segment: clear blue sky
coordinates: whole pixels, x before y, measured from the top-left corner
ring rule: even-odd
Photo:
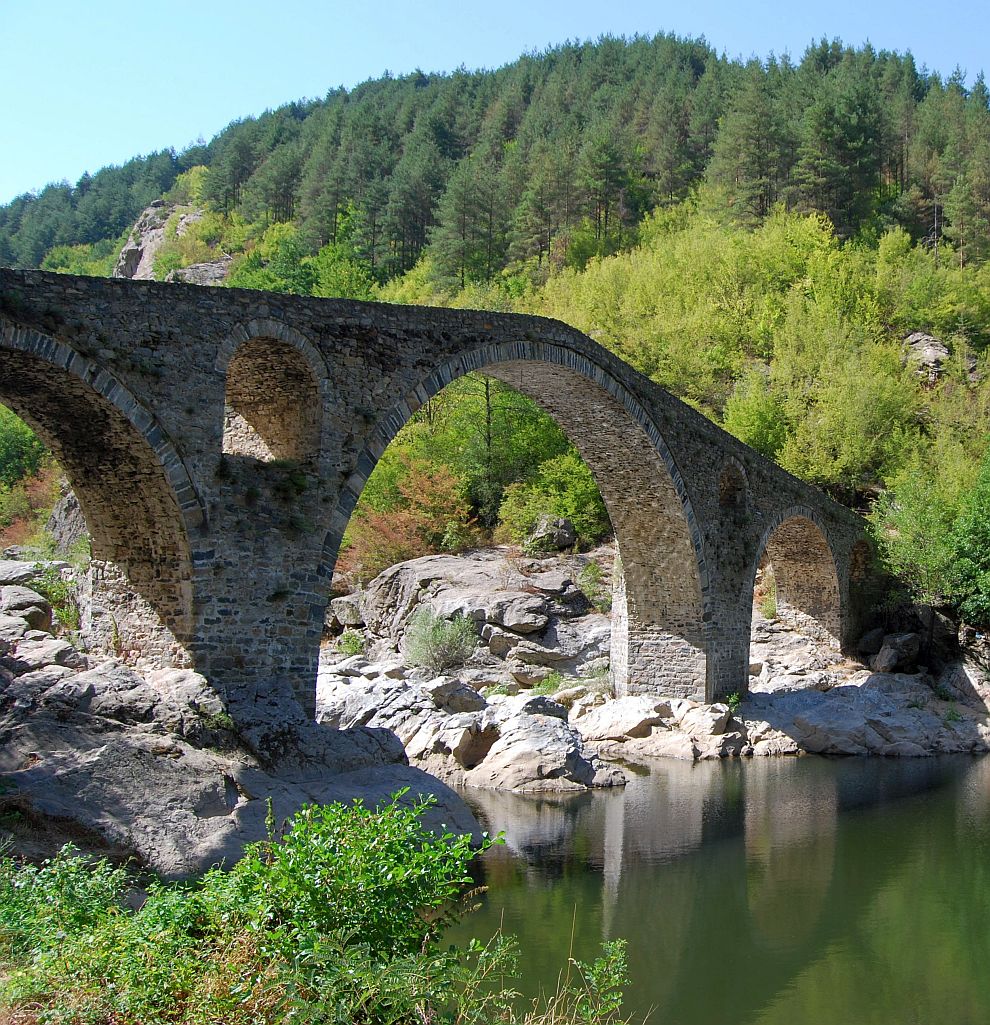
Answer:
[[[705,39],[730,57],[789,53],[797,59],[809,43],[824,36],[857,45],[869,40],[877,49],[910,50],[919,64],[947,75],[959,64],[971,81],[982,68],[990,74],[990,2],[965,0],[943,5],[911,0],[833,0],[829,3],[773,0],[491,0],[485,3],[445,0],[197,0],[0,0],[0,203],[63,178],[73,183],[85,172],[163,147],[183,148],[200,137],[208,139],[232,120],[302,97],[320,97],[336,85],[350,86],[388,70],[395,73],[501,66],[527,50],[600,35],[669,32]]]

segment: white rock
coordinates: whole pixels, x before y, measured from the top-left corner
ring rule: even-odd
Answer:
[[[676,720],[680,729],[685,733],[693,737],[704,737],[721,735],[725,732],[731,715],[728,705],[720,703],[715,703],[708,705],[701,705],[684,710],[680,717]]]
[[[664,718],[671,715],[670,703],[650,696],[638,695],[615,699],[587,712],[576,720],[577,729],[585,740],[595,741],[616,740],[649,736],[655,726],[662,726]]]
[[[24,585],[28,583],[40,574],[42,568],[36,563],[29,563],[18,561],[0,560],[0,587],[10,585]]]

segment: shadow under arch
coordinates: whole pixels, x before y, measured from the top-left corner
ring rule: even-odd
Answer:
[[[141,652],[136,660],[146,666],[190,665],[188,646],[193,634],[192,570],[189,536],[207,522],[204,506],[176,449],[159,423],[114,376],[63,343],[33,330],[7,328],[0,336],[0,400],[27,423],[55,455],[77,495],[91,535],[93,600],[83,625],[87,640],[93,648],[113,653]]]
[[[841,647],[843,610],[837,563],[827,530],[816,511],[804,506],[793,506],[777,513],[765,528],[747,575],[748,591],[751,596],[755,587],[756,574],[765,556],[769,560],[775,581],[778,618],[799,630],[826,642],[837,650]]]
[[[346,524],[376,463],[412,413],[457,378],[476,370],[498,379],[534,400],[560,424],[590,469],[598,485],[614,528],[622,568],[613,606],[611,673],[618,693],[653,693],[704,700],[711,695],[708,624],[709,580],[702,539],[681,474],[656,425],[633,394],[613,374],[584,353],[564,345],[540,342],[518,342],[483,346],[450,359],[430,372],[380,419],[343,490],[325,543],[322,573],[330,578]]]

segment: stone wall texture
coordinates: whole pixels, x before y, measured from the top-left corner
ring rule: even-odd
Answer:
[[[746,690],[752,595],[756,570],[765,556],[773,566],[782,613],[845,647],[854,644],[878,587],[862,519],[752,451],[576,330],[556,321],[527,316],[319,299],[238,290],[0,270],[0,400],[24,418],[52,448],[76,490],[92,534],[94,558],[92,644],[133,652],[148,665],[194,665],[226,696],[289,687],[312,709],[320,638],[334,561],[348,518],[378,458],[411,414],[456,377],[480,370],[531,396],[560,422],[591,468],[609,510],[621,558],[613,638],[613,672],[619,693],[649,692],[711,699]]]

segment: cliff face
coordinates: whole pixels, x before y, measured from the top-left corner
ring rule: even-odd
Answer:
[[[166,242],[168,222],[177,214],[175,225],[175,236],[181,238],[191,226],[203,218],[202,209],[180,209],[177,205],[163,199],[155,201],[143,211],[131,229],[128,239],[117,260],[112,277],[140,280],[154,280],[154,263]],[[233,259],[225,254],[218,254],[218,259],[171,271],[164,280],[206,285],[220,285],[226,277]]]

